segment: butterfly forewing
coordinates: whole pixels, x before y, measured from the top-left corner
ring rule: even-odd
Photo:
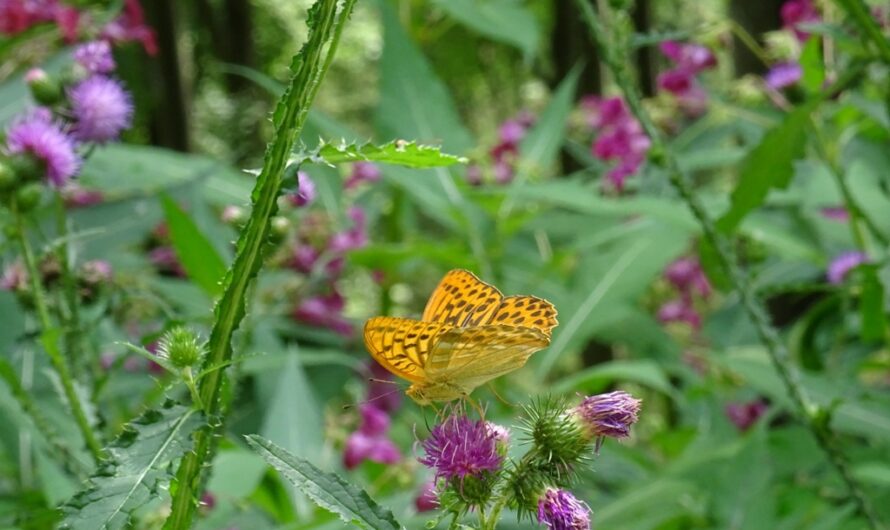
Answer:
[[[414,382],[421,382],[427,380],[424,368],[434,344],[441,335],[452,328],[452,326],[441,324],[394,317],[375,317],[367,321],[364,330],[364,339],[366,347],[376,361],[389,371],[398,376]]]
[[[468,393],[485,382],[522,367],[530,356],[549,344],[549,338],[540,330],[516,326],[500,325],[488,325],[468,328],[455,328],[442,333],[431,352],[424,367],[428,380],[448,380],[461,387]]]
[[[520,295],[504,297],[490,321],[491,324],[499,324],[532,328],[539,330],[549,337],[553,328],[558,325],[556,308],[549,302],[533,296]]]
[[[424,321],[441,323],[460,327],[477,326],[489,322],[503,300],[502,294],[494,287],[480,280],[473,274],[466,270],[456,269],[447,273],[431,296],[427,304],[422,317]]]

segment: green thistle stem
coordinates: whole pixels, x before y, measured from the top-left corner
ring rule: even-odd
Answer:
[[[13,208],[13,213],[16,225],[15,232],[29,278],[35,306],[42,331],[41,342],[49,357],[51,363],[58,375],[67,401],[77,425],[94,460],[98,464],[102,459],[102,448],[94,434],[85,414],[85,410],[75,389],[74,382],[66,360],[59,349],[58,344],[58,330],[53,326],[40,278],[40,272],[24,229],[24,221],[21,213]]]
[[[870,13],[867,5],[861,0],[836,0],[836,3],[853,19],[863,32],[865,37],[873,42],[878,51],[879,55],[886,64],[890,65],[890,41],[883,34],[875,19]]]
[[[739,295],[748,316],[754,324],[760,339],[800,416],[826,454],[830,462],[839,473],[859,511],[867,520],[872,529],[880,530],[882,526],[868,499],[853,476],[846,458],[838,446],[837,434],[831,429],[825,413],[811,401],[802,385],[798,371],[791,361],[789,353],[778,332],[770,322],[762,302],[756,295],[747,274],[739,267],[735,252],[727,238],[716,230],[714,223],[695,194],[693,188],[661,134],[643,107],[641,96],[637,87],[616,51],[626,49],[625,43],[615,43],[590,5],[585,0],[575,0],[589,30],[593,41],[623,94],[627,104],[650,138],[654,150],[662,155],[670,182],[677,191],[701,226],[704,236],[716,250],[719,261]],[[848,5],[859,0],[840,0]],[[609,27],[616,26],[613,19]]]

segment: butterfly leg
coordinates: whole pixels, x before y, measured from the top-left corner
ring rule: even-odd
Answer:
[[[468,394],[464,394],[461,399],[465,402],[468,403],[478,412],[480,420],[485,421],[485,411],[483,407],[475,400]]]
[[[488,388],[499,401],[508,406],[515,408],[517,405],[508,401],[499,394],[496,390],[493,384],[490,381],[488,384]]]

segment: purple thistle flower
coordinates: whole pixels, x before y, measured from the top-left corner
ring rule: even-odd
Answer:
[[[74,133],[79,140],[103,143],[116,139],[122,131],[130,126],[133,113],[133,108],[131,96],[118,81],[101,75],[95,75],[68,89],[68,95],[76,122]]]
[[[88,72],[92,74],[106,74],[115,70],[116,66],[115,62],[112,56],[111,45],[106,41],[100,40],[86,43],[78,47],[74,52],[73,56],[75,61],[79,64]]]
[[[551,487],[546,489],[538,501],[538,511],[537,515],[538,521],[553,530],[589,530],[591,526],[591,513],[589,507],[568,491]]]
[[[766,85],[775,90],[779,90],[794,85],[801,79],[803,72],[801,65],[796,62],[785,62],[774,65],[767,73],[764,78]]]
[[[47,181],[57,187],[61,187],[79,171],[82,161],[75,151],[75,143],[51,118],[51,114],[45,109],[38,109],[26,117],[14,123],[7,130],[7,151],[10,155],[25,153],[33,155],[44,164]]]
[[[837,285],[843,283],[850,271],[862,264],[868,262],[868,258],[866,254],[858,251],[851,251],[842,253],[833,259],[829,265],[827,271],[827,278],[829,283]]]
[[[422,444],[426,455],[417,460],[422,464],[435,470],[436,479],[443,478],[450,481],[458,478],[461,482],[468,477],[478,477],[499,470],[503,462],[503,456],[498,452],[498,439],[483,420],[473,421],[465,416],[451,415],[433,428],[429,436]]]
[[[767,405],[762,399],[757,399],[753,401],[745,403],[730,403],[726,405],[725,412],[730,421],[741,431],[746,431],[767,411]]]
[[[586,397],[575,409],[575,413],[588,430],[591,435],[597,437],[609,436],[617,438],[623,438],[628,436],[631,425],[637,422],[641,401],[622,391],[613,392]]]
[[[315,199],[317,194],[315,184],[308,174],[302,171],[298,171],[297,175],[298,181],[298,188],[296,192],[289,195],[288,198],[291,204],[296,207],[302,207],[311,204]]]

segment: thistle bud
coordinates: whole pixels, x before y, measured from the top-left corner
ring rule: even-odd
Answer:
[[[11,189],[16,183],[18,179],[16,173],[10,165],[1,160],[0,161],[0,191]]]
[[[549,487],[541,495],[538,501],[537,520],[547,527],[556,530],[589,530],[591,526],[591,512],[588,506],[568,491],[560,489]]]
[[[59,102],[62,98],[62,90],[60,85],[56,80],[52,78],[42,69],[36,68],[28,71],[25,76],[25,80],[35,101],[42,105],[51,106]]]
[[[36,183],[29,183],[19,188],[15,194],[15,198],[18,209],[23,212],[27,212],[35,208],[40,202],[43,191],[43,186]]]
[[[587,397],[572,412],[591,438],[600,438],[607,436],[618,438],[628,437],[631,425],[637,422],[641,401],[622,391],[616,391]]]
[[[158,348],[158,354],[167,359],[178,368],[186,368],[196,365],[203,357],[205,352],[203,344],[195,333],[188,328],[180,327],[176,327],[165,333],[160,342]]]

